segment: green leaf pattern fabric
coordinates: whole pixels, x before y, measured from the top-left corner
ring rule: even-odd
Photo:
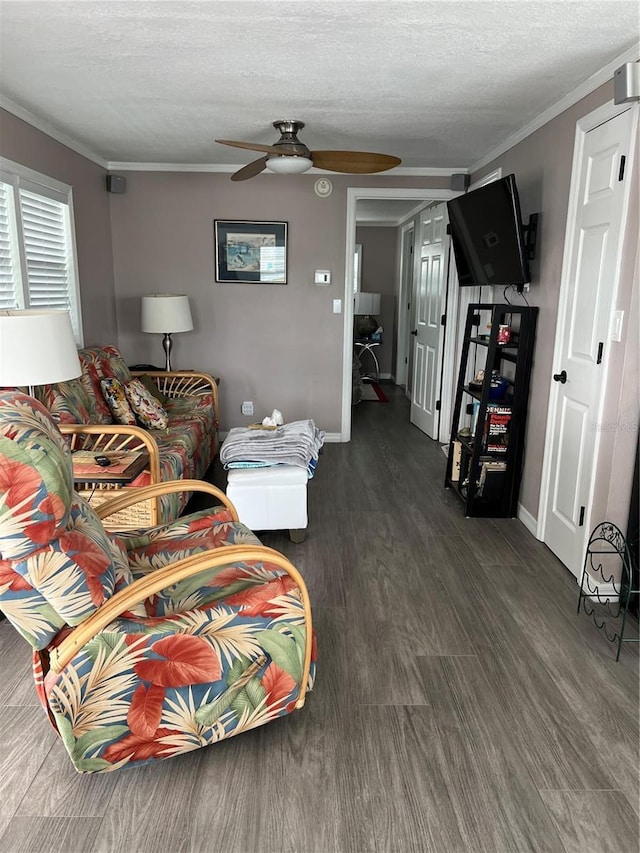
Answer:
[[[168,398],[164,405],[169,421],[162,429],[150,429],[159,446],[161,480],[202,478],[214,458],[218,444],[216,415],[212,395],[187,395],[177,398]],[[114,417],[102,389],[104,380],[116,380],[123,388],[132,381],[131,373],[118,349],[112,344],[82,348],[78,353],[82,369],[82,377],[66,382],[37,387],[37,395],[58,423],[108,424],[113,422],[132,423],[126,418]],[[178,517],[185,507],[190,497],[189,493],[180,492],[161,497],[160,512],[162,521],[169,521]],[[131,485],[144,486],[150,483],[150,474],[144,471]]]
[[[215,507],[148,530],[107,535],[93,509],[73,492],[70,454],[48,411],[41,404],[19,392],[0,393],[0,609],[34,648],[34,674],[37,692],[77,770],[82,773],[108,772],[130,765],[137,766],[211,744],[291,712],[303,692],[312,688],[315,672],[315,641],[309,678],[304,682],[304,656],[307,639],[305,615],[300,587],[285,571],[267,561],[238,562],[198,573],[157,593],[122,615],[82,647],[60,674],[48,670],[48,652],[73,626],[81,623],[116,591],[180,558],[235,544],[260,545],[252,531],[232,520],[226,507]]]

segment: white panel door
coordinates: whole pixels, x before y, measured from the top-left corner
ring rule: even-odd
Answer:
[[[433,439],[437,439],[439,412],[436,408],[440,384],[442,352],[442,319],[446,282],[446,208],[443,203],[425,210],[421,215],[420,242],[420,265],[414,295],[414,325],[413,370],[411,388],[411,422]]]
[[[568,236],[567,273],[563,280],[564,310],[561,314],[551,398],[554,414],[551,432],[547,438],[551,448],[550,477],[544,516],[544,541],[577,578],[581,571],[587,537],[592,526],[603,519],[590,519],[590,508],[597,457],[597,426],[604,396],[610,322],[618,283],[624,214],[630,188],[629,178],[621,181],[622,157],[628,157],[633,124],[629,110],[585,133],[581,160],[574,166],[576,226]]]

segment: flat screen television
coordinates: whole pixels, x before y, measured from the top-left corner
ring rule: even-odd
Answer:
[[[525,239],[515,175],[511,174],[499,180],[478,188],[447,202],[455,258],[460,286],[515,285],[520,288],[530,280],[527,245]]]

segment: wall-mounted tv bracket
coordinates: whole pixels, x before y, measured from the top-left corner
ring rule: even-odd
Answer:
[[[539,216],[539,213],[534,213],[529,216],[529,220],[527,225],[523,225],[523,229],[525,241],[526,256],[527,260],[532,260],[535,258],[535,254],[537,242],[537,236]]]

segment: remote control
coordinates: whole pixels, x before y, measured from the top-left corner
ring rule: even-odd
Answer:
[[[107,467],[111,465],[111,461],[108,456],[101,455],[97,455],[95,458],[95,463],[102,467]]]

